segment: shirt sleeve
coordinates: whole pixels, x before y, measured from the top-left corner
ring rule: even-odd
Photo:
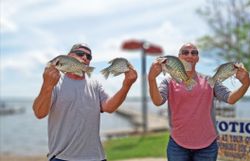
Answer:
[[[168,95],[168,81],[169,80],[165,79],[161,81],[163,82],[160,83],[159,89],[158,87],[161,97],[162,95],[163,100],[161,104],[161,105],[165,103],[167,101]]]
[[[51,99],[50,109],[52,109],[54,106],[57,99],[57,97],[59,89],[58,85],[57,85],[53,88],[52,92]]]
[[[214,93],[215,97],[219,100],[227,103],[227,102],[229,95],[231,92],[228,88],[220,83],[216,83],[214,87]]]
[[[106,101],[109,97],[109,96],[105,91],[103,88],[103,87],[98,81],[97,83],[97,88],[99,96],[99,99],[101,104]]]

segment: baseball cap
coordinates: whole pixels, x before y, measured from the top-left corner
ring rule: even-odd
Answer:
[[[93,54],[91,52],[91,50],[87,44],[82,43],[78,43],[74,45],[73,45],[70,51],[71,52],[73,52],[77,50],[78,49],[82,48],[87,50],[91,53],[89,54]]]

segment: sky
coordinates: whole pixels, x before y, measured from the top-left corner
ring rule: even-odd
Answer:
[[[87,43],[92,50],[93,58],[90,65],[96,68],[90,79],[96,79],[102,83],[106,91],[111,95],[115,93],[121,87],[124,76],[110,77],[106,80],[100,73],[101,70],[109,65],[108,61],[117,57],[123,57],[128,59],[134,66],[138,73],[138,78],[128,94],[128,96],[141,96],[141,51],[126,51],[121,49],[121,45],[125,41],[132,39],[147,41],[162,47],[164,51],[164,55],[177,55],[179,49],[182,44],[188,42],[196,43],[198,38],[206,34],[212,34],[206,23],[196,12],[197,9],[204,6],[206,0],[191,0],[187,1],[179,0],[156,0],[152,1],[138,0],[128,0],[124,1],[118,0],[47,0],[0,0],[1,6],[0,32],[1,36],[0,43],[1,57],[0,72],[0,94],[1,98],[33,98],[37,96],[40,90],[43,80],[42,75],[47,62],[57,56],[63,54],[67,54],[74,43]],[[200,60],[197,66],[197,71],[205,74],[212,75],[217,65],[208,55],[203,57],[201,51]],[[226,86],[233,90],[240,86],[239,82],[235,81],[225,81]],[[157,56],[147,56],[147,71],[156,57]],[[162,74],[156,79],[159,83],[163,78]],[[246,95],[250,95],[249,89]],[[209,55],[213,53],[205,53]]]

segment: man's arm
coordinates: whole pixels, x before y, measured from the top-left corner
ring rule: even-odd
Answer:
[[[113,96],[107,99],[107,101],[103,102],[102,105],[102,112],[106,112],[111,113],[117,110],[118,107],[122,104],[126,97],[129,90],[134,82],[136,81],[137,77],[137,72],[131,67],[129,71],[125,73],[125,78],[123,82],[123,84],[120,90]]]
[[[154,62],[151,67],[149,73],[148,77],[149,87],[149,92],[152,100],[155,105],[158,106],[162,104],[163,99],[160,93],[156,82],[156,78],[161,72],[162,71],[161,66],[158,62]]]
[[[43,74],[43,83],[39,94],[36,98],[33,104],[33,109],[34,113],[37,118],[41,119],[47,116],[49,112],[51,104],[52,94],[53,89],[59,80],[60,76],[60,74],[58,70],[52,66],[48,68],[45,68],[45,70]]]
[[[250,80],[248,71],[242,67],[240,67],[237,72],[236,75],[236,77],[241,83],[242,84],[240,88],[234,91],[229,94],[229,97],[227,101],[229,104],[233,104],[237,102],[243,95],[244,97],[244,95],[248,89],[250,84]]]

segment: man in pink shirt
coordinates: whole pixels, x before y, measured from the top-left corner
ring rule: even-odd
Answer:
[[[154,62],[151,67],[148,76],[150,96],[154,104],[158,106],[164,104],[168,99],[168,106],[170,129],[170,137],[167,149],[167,153],[168,161],[216,161],[218,152],[218,148],[216,139],[218,134],[216,128],[214,99],[216,98],[229,104],[233,104],[239,100],[246,92],[250,84],[249,74],[245,69],[240,67],[236,74],[236,78],[243,84],[236,91],[231,91],[220,83],[216,83],[213,89],[208,83],[207,77],[195,71],[196,64],[199,60],[198,48],[193,43],[185,43],[180,49],[178,58],[183,59],[192,65],[192,69],[186,72],[189,78],[193,78],[197,83],[190,91],[186,89],[185,85],[182,83],[178,83],[170,77],[164,79],[158,88],[156,81],[156,77],[162,72],[161,66],[158,62]]]

